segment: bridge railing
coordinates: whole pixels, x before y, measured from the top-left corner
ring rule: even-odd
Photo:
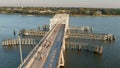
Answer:
[[[64,41],[63,41],[65,38],[66,33],[65,32],[65,28],[64,30],[64,34],[63,38],[61,42],[60,51],[59,49],[57,61],[58,61],[56,64],[56,68],[60,68],[59,67],[60,55],[63,50],[63,46],[64,42],[63,44]]]
[[[38,49],[38,48],[40,45],[46,38],[55,27],[57,24],[49,31],[47,31],[49,32],[45,34],[45,35],[40,41],[32,50],[28,55],[23,61],[23,63],[22,63],[17,67],[20,68],[25,67],[23,66],[27,64],[25,63],[28,63],[33,56],[34,54]]]

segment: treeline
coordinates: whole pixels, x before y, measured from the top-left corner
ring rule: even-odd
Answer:
[[[0,7],[0,13],[3,14],[18,14],[33,15],[53,15],[57,13],[67,13],[71,15],[120,15],[120,9],[116,9],[104,8],[66,8],[60,7],[62,8],[50,7]]]

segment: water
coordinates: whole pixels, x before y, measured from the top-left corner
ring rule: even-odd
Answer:
[[[120,22],[120,16],[110,16],[104,17],[100,16],[102,17],[83,16],[81,17],[71,17],[70,20],[70,25],[73,26],[83,26],[87,25],[88,26],[92,26],[94,28],[94,32],[103,33],[111,33],[116,35],[117,40],[114,42],[105,42],[101,41],[89,40],[91,41],[85,40],[82,42],[86,42],[91,44],[89,45],[99,45],[104,47],[103,52],[103,54],[101,55],[94,54],[89,52],[83,51],[78,52],[77,50],[66,50],[65,55],[66,65],[65,63],[65,68],[120,68],[120,44],[119,46],[120,42],[119,43],[120,39],[120,25],[119,20]]]
[[[111,33],[116,35],[117,39],[115,42],[111,42],[95,41],[93,40],[91,44],[92,45],[100,45],[104,47],[103,54],[101,55],[99,55],[91,53],[85,51],[81,51],[79,52],[76,50],[66,50],[65,55],[65,68],[120,68],[120,44],[120,26],[120,16],[108,16],[104,17],[86,16],[82,16],[80,17],[70,17],[70,25],[73,26],[91,26],[93,27],[95,32],[102,33]],[[14,37],[13,35],[13,31],[15,28],[16,34],[20,29],[24,28],[31,29],[37,29],[37,25],[39,25],[41,26],[45,24],[49,24],[49,19],[53,17],[45,16],[29,16],[11,15],[0,15],[0,68],[15,68],[19,65],[20,61],[19,52],[19,47],[11,47],[3,48],[1,44],[1,41],[4,39],[12,38],[16,38],[17,36]],[[22,46],[23,52],[23,57],[25,57],[33,47]],[[87,42],[86,39],[85,42]]]
[[[0,68],[17,68],[17,67],[20,63],[19,48],[20,47],[8,47],[6,48],[2,47],[1,43],[3,39],[4,40],[10,38],[17,38],[17,36],[14,37],[13,32],[14,29],[16,32],[17,34],[19,30],[24,28],[27,29],[37,29],[37,26],[40,25],[41,27],[46,24],[49,24],[49,21],[50,17],[38,16],[29,16],[13,15],[0,15]],[[25,58],[28,53],[30,52],[33,47],[23,46],[22,45],[23,54],[23,58]]]

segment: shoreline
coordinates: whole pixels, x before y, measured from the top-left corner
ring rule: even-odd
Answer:
[[[89,8],[75,7],[77,8],[71,7],[70,8],[64,7],[45,7],[47,8],[43,7],[1,7],[0,10],[0,14],[14,14],[25,15],[34,16],[32,15],[37,16],[54,16],[55,14],[62,13],[67,13],[71,16],[77,16],[75,17],[80,16],[120,16],[120,9],[108,8],[110,9],[106,8]]]
[[[120,16],[120,15],[69,15],[72,16],[76,17],[85,16]]]
[[[27,16],[53,16],[55,14],[48,15],[44,14],[40,15],[32,14],[26,14],[14,13],[0,13],[0,15],[14,15]],[[74,15],[70,14],[70,16],[74,17],[87,16],[94,16],[92,17],[99,16],[99,17],[102,16],[120,16],[120,15],[82,15],[72,14]]]

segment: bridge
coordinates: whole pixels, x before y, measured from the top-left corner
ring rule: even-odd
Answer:
[[[28,55],[21,63],[18,67],[19,68],[59,68],[60,66],[64,66],[64,58],[63,53],[65,50],[65,37],[67,37],[66,32],[68,28],[69,22],[69,15],[67,14],[56,14],[50,21],[50,29],[45,35],[33,49]]]
[[[21,59],[21,64],[17,67],[20,68],[60,68],[60,67],[65,65],[64,56],[65,46],[66,44],[66,48],[70,48],[74,50],[74,49],[83,50],[89,51],[92,52],[99,54],[102,54],[103,50],[103,47],[101,46],[95,46],[93,45],[91,46],[87,44],[82,42],[77,42],[79,43],[74,42],[75,40],[72,38],[79,39],[77,38],[86,39],[91,39],[107,41],[111,41],[115,40],[115,36],[112,34],[102,34],[94,33],[92,32],[92,28],[87,26],[81,27],[69,27],[69,15],[67,14],[57,14],[51,19],[50,20],[50,24],[49,31],[43,32],[45,31],[25,30],[24,30],[23,34],[26,35],[43,36],[43,37],[36,45],[33,49],[23,61]],[[73,40],[73,42],[70,41],[66,39],[70,39],[69,38]],[[66,42],[64,41],[67,40]]]

